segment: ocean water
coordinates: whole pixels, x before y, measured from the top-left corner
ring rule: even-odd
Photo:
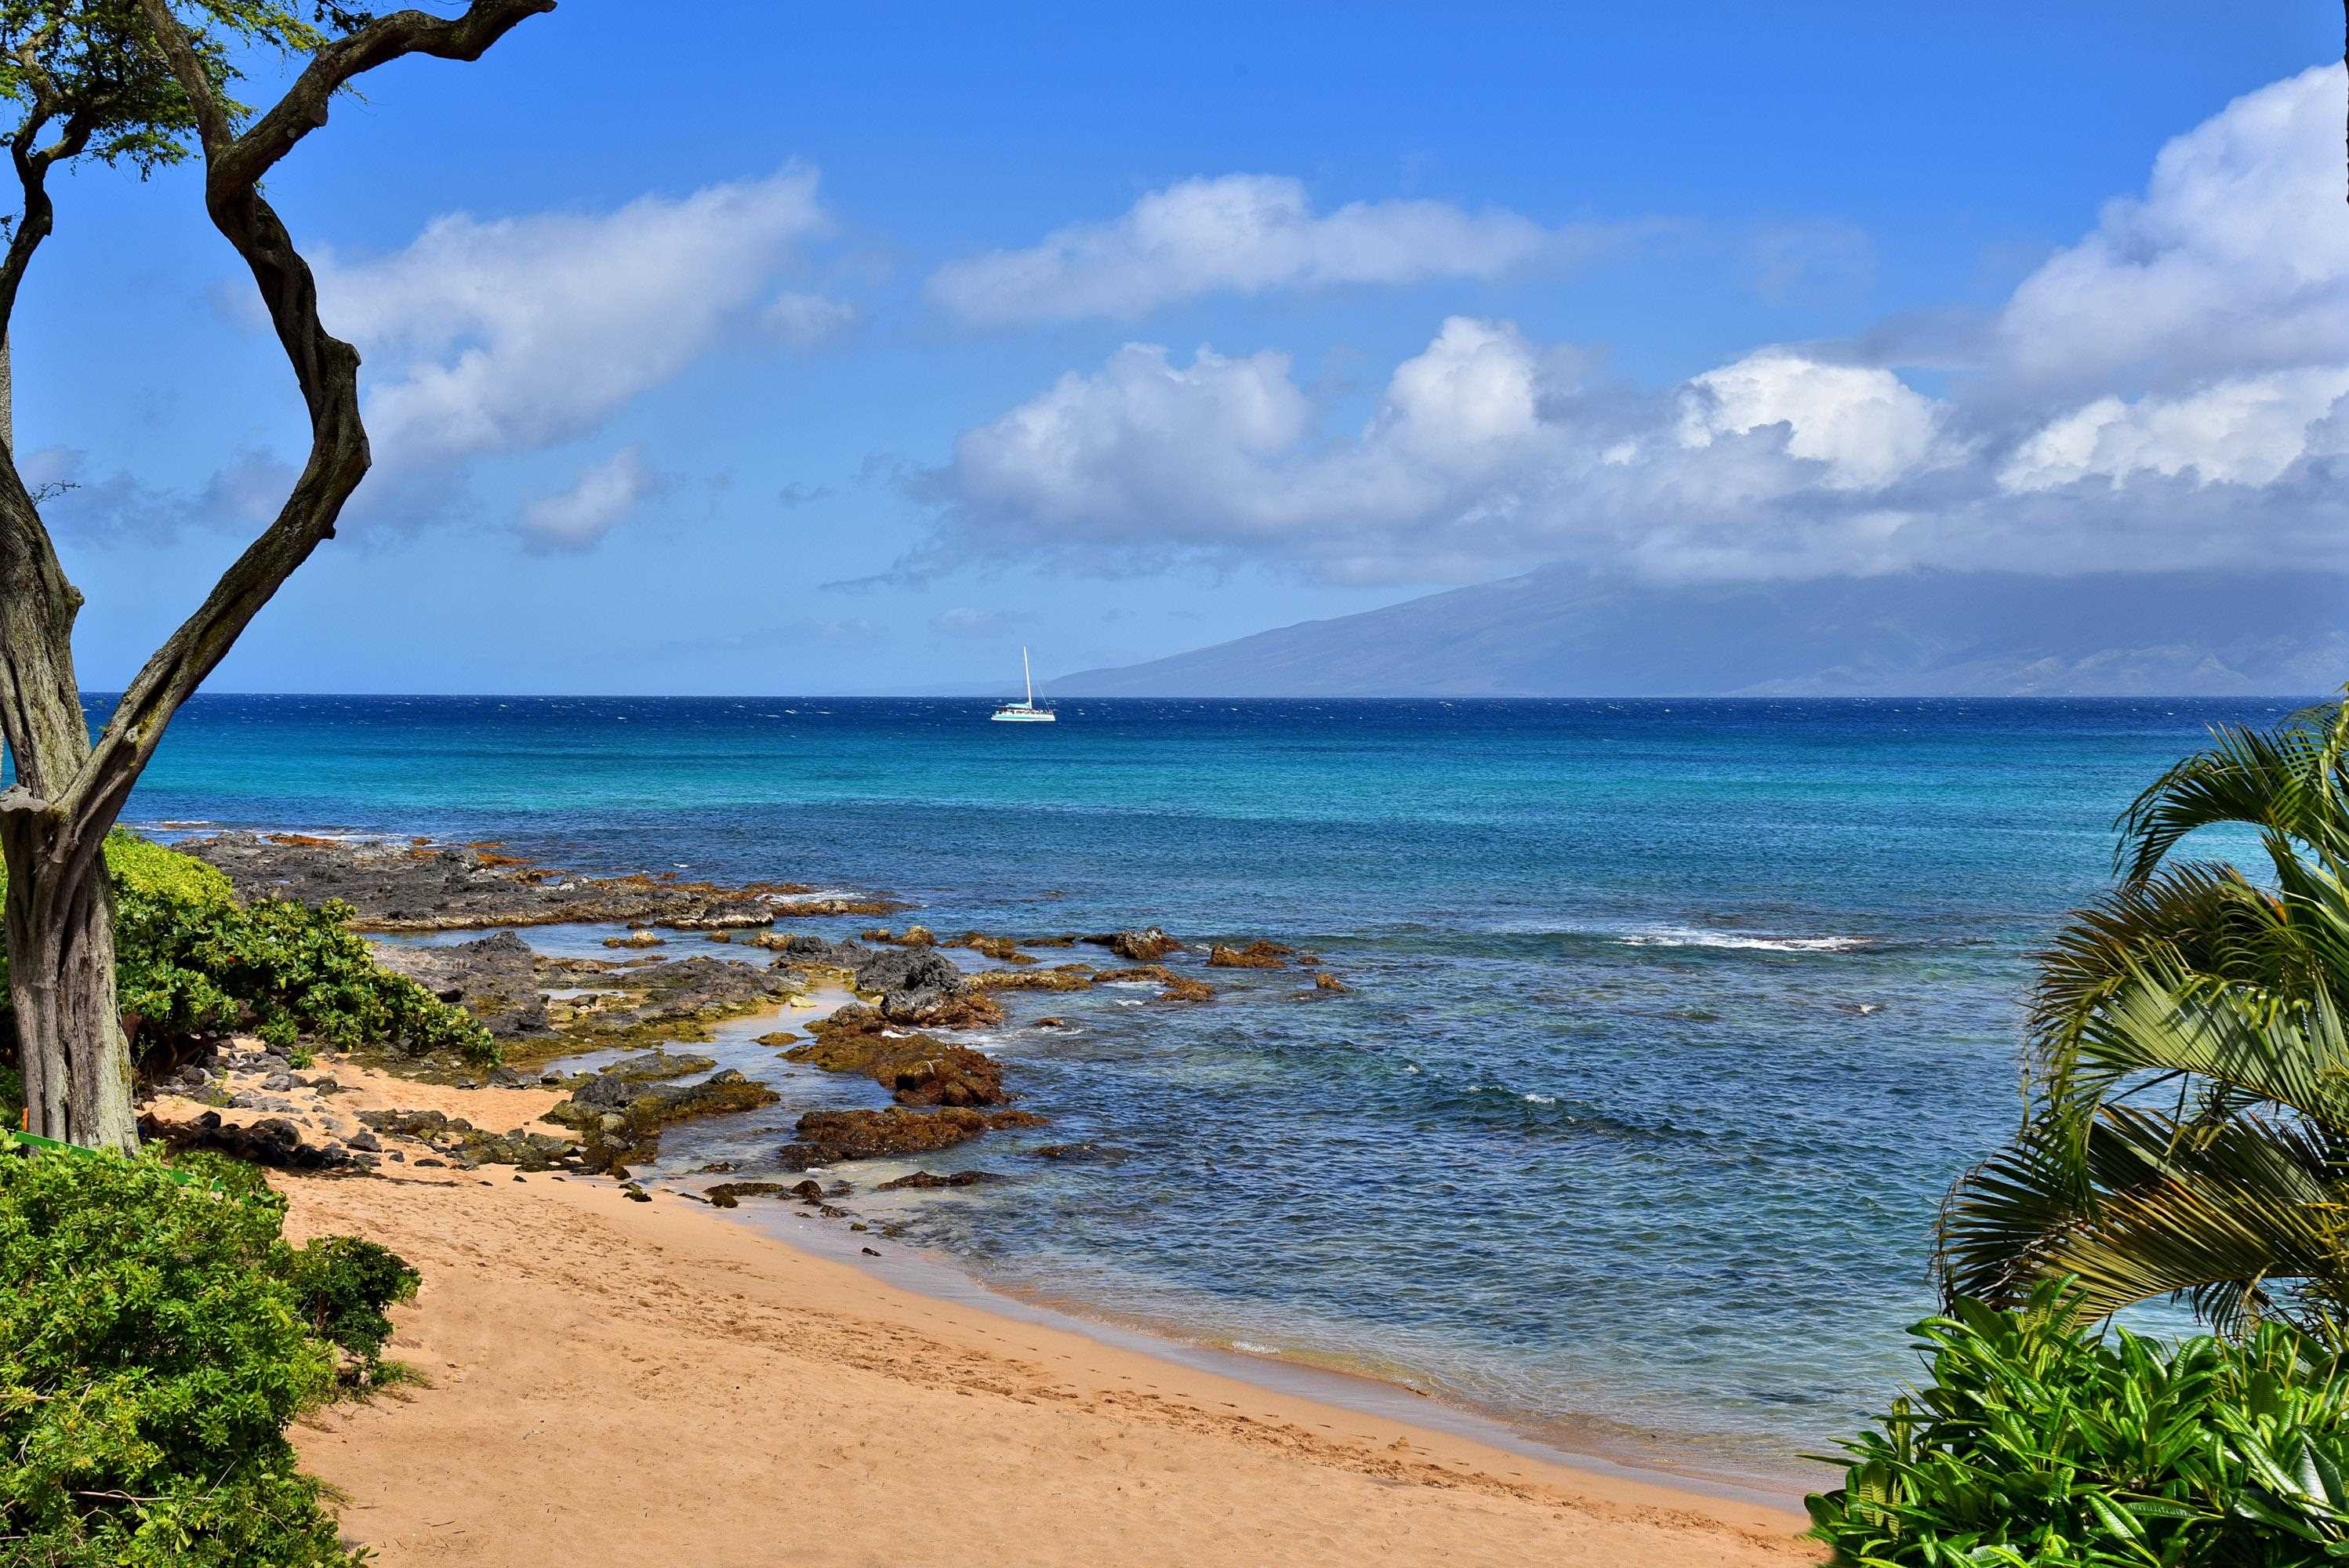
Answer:
[[[1187,939],[1271,937],[1319,954],[1352,992],[1303,996],[1299,975],[1214,972],[1215,1005],[1162,1007],[1143,990],[1012,996],[1012,1023],[983,1040],[1051,1129],[985,1140],[926,1161],[1014,1180],[866,1207],[992,1284],[1061,1305],[1251,1351],[1368,1370],[1504,1418],[1540,1439],[1695,1468],[1779,1476],[1883,1401],[1912,1368],[1899,1330],[1932,1306],[1926,1259],[1935,1207],[1951,1178],[2016,1124],[2019,1006],[2033,944],[2109,878],[2114,814],[2215,721],[2271,722],[2295,705],[2276,701],[1068,702],[1057,727],[992,726],[969,700],[202,697],[179,717],[125,820],[484,838],[565,867],[890,889],[938,932],[1085,933],[1155,923]],[[694,1130],[664,1152],[671,1171],[721,1154],[752,1167],[797,1109],[873,1099],[871,1086],[773,1064],[783,1108]],[[1037,1161],[1033,1145],[1079,1140],[1119,1151],[1099,1164]],[[869,921],[811,923],[841,936]]]

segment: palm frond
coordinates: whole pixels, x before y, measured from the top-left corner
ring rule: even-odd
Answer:
[[[2181,1297],[2226,1331],[2278,1313],[2299,1317],[2305,1282],[2328,1280],[2339,1265],[2336,1187],[2344,1149],[2335,1135],[2244,1115],[2217,1126],[2196,1127],[2158,1113],[2109,1105],[2099,1111],[2084,1143],[2067,1128],[2038,1123],[2013,1145],[1961,1179],[1943,1206],[1937,1265],[1945,1294],[2008,1305],[2022,1301],[2042,1282],[2076,1275],[2078,1311],[2094,1317],[2144,1301]],[[2337,1305],[2333,1293],[2320,1283],[2307,1305],[2322,1313]]]
[[[2349,1029],[2331,992],[2320,989],[2305,999],[2167,966],[2163,974],[2143,969],[2096,1009],[2069,1042],[2067,1056],[2046,1062],[2042,1088],[2046,1115],[2076,1119],[2134,1088],[2180,1080],[2180,1099],[2197,1105],[2196,1122],[2215,1123],[2255,1107],[2288,1109],[2318,1125],[2349,1130]]]
[[[2349,867],[2349,704],[2335,703],[2314,707],[2269,732],[2225,725],[2213,728],[2213,746],[2177,763],[2135,799],[2117,820],[2121,838],[2115,864],[2128,883],[2147,881],[2181,839],[2199,828],[2227,823],[2247,824],[2311,847],[2337,877]]]

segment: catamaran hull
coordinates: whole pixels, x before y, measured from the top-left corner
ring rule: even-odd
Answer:
[[[990,721],[1011,723],[1052,723],[1057,721],[1057,715],[1050,711],[1030,712],[999,712],[990,716]]]

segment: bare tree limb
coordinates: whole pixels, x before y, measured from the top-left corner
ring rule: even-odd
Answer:
[[[93,846],[117,813],[172,715],[226,654],[259,610],[334,529],[341,509],[369,467],[370,456],[357,397],[358,354],[322,325],[314,274],[258,183],[311,130],[326,123],[331,97],[363,72],[411,54],[471,61],[527,17],[554,10],[554,0],[477,0],[453,19],[411,10],[384,15],[318,50],[283,98],[241,135],[236,134],[191,36],[168,0],[140,0],[159,47],[191,103],[206,164],[205,203],[214,225],[246,262],[304,396],[312,425],[311,449],[300,478],[274,521],[223,573],[208,596],[135,676],[86,761],[56,802],[73,828],[64,837]],[[6,511],[5,479],[0,479],[0,514]]]

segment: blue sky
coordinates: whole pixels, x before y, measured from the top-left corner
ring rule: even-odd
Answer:
[[[2229,566],[2340,551],[2337,466],[2348,452],[2349,255],[2337,123],[2339,16],[2313,1],[2213,14],[2205,6],[1166,7],[803,8],[704,1],[673,35],[616,0],[566,0],[471,67],[418,60],[384,70],[279,172],[271,194],[322,268],[330,325],[361,343],[378,465],[341,531],[264,614],[213,684],[243,690],[789,692],[941,688],[1012,678],[1023,641],[1046,672],[1125,662],[1562,559],[1653,577],[1771,577],[1943,567]],[[295,390],[184,171],[143,184],[96,169],[71,178],[16,322],[17,448],[28,475],[77,484],[52,510],[68,569],[88,593],[78,648],[85,686],[119,685],[267,514],[303,445]]]

